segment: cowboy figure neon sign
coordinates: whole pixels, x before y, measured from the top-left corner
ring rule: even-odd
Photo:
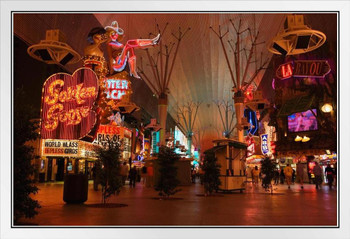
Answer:
[[[151,39],[140,39],[128,40],[124,46],[120,41],[124,33],[123,29],[119,28],[117,21],[113,21],[111,26],[104,27],[110,39],[109,38],[108,46],[115,50],[122,50],[122,52],[113,60],[112,67],[114,71],[119,72],[123,71],[126,67],[126,63],[128,62],[130,71],[130,75],[136,78],[140,78],[136,71],[136,57],[134,53],[134,49],[138,49],[145,48],[158,44],[160,37],[159,33],[155,38]]]

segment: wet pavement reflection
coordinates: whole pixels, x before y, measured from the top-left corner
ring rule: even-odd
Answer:
[[[257,186],[247,183],[245,192],[241,193],[237,192],[221,194],[207,197],[203,196],[204,191],[203,186],[198,183],[191,186],[181,187],[182,190],[173,196],[180,200],[156,200],[157,193],[154,189],[144,187],[141,182],[134,188],[125,185],[119,195],[111,197],[108,202],[126,204],[126,207],[104,208],[88,207],[87,205],[101,202],[101,191],[94,191],[91,181],[89,185],[88,201],[81,205],[71,204],[65,204],[63,200],[63,183],[46,183],[38,184],[40,191],[34,198],[38,200],[42,207],[34,219],[24,220],[25,223],[38,225],[73,226],[89,225],[94,226],[135,226],[139,225],[146,226],[150,225],[171,226],[216,226],[220,225],[225,226],[337,226],[337,190],[329,190],[326,185],[320,190],[316,190],[314,185],[305,185],[303,190],[296,184],[289,189],[284,185],[275,185],[273,195],[262,189],[261,185]]]

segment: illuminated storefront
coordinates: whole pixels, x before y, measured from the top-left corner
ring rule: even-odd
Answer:
[[[175,147],[175,151],[177,154],[184,155],[186,153],[187,149],[187,138],[177,126],[175,126],[174,135]],[[194,146],[192,151],[192,155],[194,151]]]
[[[41,139],[40,152],[39,177],[39,181],[63,181],[65,174],[80,173],[87,174],[90,179],[91,177],[91,170],[94,164],[96,158],[94,150],[95,150],[96,146],[91,143],[79,140],[70,140],[48,139]]]

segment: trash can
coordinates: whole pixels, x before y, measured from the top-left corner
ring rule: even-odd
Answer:
[[[40,183],[45,182],[45,173],[39,173],[39,181]]]
[[[63,200],[67,203],[83,203],[87,201],[88,193],[88,175],[82,174],[66,174],[64,180],[64,185]]]

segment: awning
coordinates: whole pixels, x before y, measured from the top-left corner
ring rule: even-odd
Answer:
[[[305,95],[307,96],[302,96],[286,101],[282,106],[277,115],[277,117],[282,117],[287,116],[293,113],[299,112],[303,112],[311,109],[312,105],[314,101],[315,97],[314,95]]]
[[[245,149],[247,148],[247,144],[236,141],[232,142],[229,142],[229,146],[233,146],[233,147],[241,149]]]
[[[226,148],[226,145],[219,145],[221,146],[216,146],[212,148],[205,151],[204,150],[204,154],[213,153],[214,153],[218,150],[225,148]]]

